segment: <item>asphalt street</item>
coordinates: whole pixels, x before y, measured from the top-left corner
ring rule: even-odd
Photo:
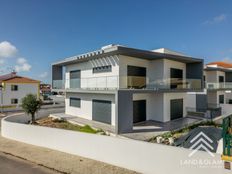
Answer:
[[[1,152],[0,153],[0,174],[33,174],[57,174],[59,173],[55,171],[33,163],[19,158],[15,157],[11,155],[5,154]],[[43,116],[47,116],[51,113],[55,113],[64,112],[64,108],[56,108],[54,109],[44,109],[40,111],[39,112],[38,114]],[[0,129],[1,127],[1,119],[4,118],[0,116]],[[8,115],[10,115],[9,113]],[[1,134],[1,130],[0,132]]]
[[[5,154],[0,152],[0,173],[3,174],[33,174],[58,174],[58,172],[54,171],[38,165],[24,160],[10,155]]]

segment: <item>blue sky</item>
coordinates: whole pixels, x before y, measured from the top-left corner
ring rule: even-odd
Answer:
[[[157,48],[164,47],[196,57],[204,58],[206,62],[218,60],[232,61],[232,0],[178,0],[174,1],[162,0],[119,0],[115,1],[103,0],[18,0],[0,0],[0,73],[4,73],[12,69],[16,69],[21,75],[25,75],[46,82],[50,82],[50,75],[51,63],[63,58],[98,49],[102,46],[113,43],[149,50]]]

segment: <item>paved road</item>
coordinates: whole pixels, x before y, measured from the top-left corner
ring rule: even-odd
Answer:
[[[9,155],[5,154],[0,152],[0,174],[41,174],[57,174],[59,173],[52,170],[46,168],[22,159]],[[62,112],[65,110],[62,108],[57,108],[55,109],[44,109],[39,112],[40,115],[46,116],[50,114],[51,113],[57,113]],[[1,119],[4,118],[0,116],[0,129],[1,127]],[[1,134],[1,129],[0,132]]]
[[[52,108],[46,109],[42,109],[37,113],[41,116],[49,116],[49,114],[54,113],[60,113],[64,112],[64,108],[62,107],[60,108]],[[10,112],[6,114],[8,115],[20,113],[24,113],[21,111],[19,112],[14,112],[10,113]],[[1,127],[1,119],[3,118],[0,114],[0,129]]]
[[[14,157],[10,155],[4,154],[0,152],[0,173],[3,174],[40,174],[57,174],[59,173],[52,170],[46,168],[30,162]]]

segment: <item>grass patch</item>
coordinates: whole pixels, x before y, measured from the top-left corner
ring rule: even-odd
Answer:
[[[91,133],[95,134],[98,133],[105,134],[105,132],[103,130],[99,129],[95,129],[89,126],[90,125],[79,126],[81,125],[72,124],[66,121],[62,120],[53,120],[52,118],[48,117],[44,118],[43,118],[36,121],[37,125],[42,126],[50,127],[54,128],[58,128],[68,130],[83,132],[87,133]]]

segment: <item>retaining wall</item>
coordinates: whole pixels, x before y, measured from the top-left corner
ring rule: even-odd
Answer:
[[[99,135],[78,132],[52,128],[23,124],[24,122],[28,121],[28,117],[23,115],[19,116],[9,116],[3,119],[2,120],[2,136],[11,139],[30,144],[48,148],[72,154],[77,155],[107,163],[132,170],[143,173],[154,174],[168,174],[172,173],[185,174],[203,174],[207,173],[216,174],[222,174],[231,173],[231,171],[223,169],[223,163],[205,168],[201,168],[197,165],[186,165],[184,162],[194,160],[209,160],[220,161],[220,155],[215,153],[215,157],[211,157],[208,153],[201,151],[197,152],[193,157],[187,157],[191,152],[190,150],[186,149],[163,145],[150,143],[128,139]]]

